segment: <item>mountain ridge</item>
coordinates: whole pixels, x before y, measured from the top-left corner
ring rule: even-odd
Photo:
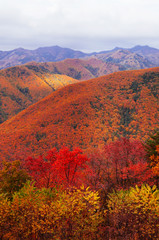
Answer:
[[[138,45],[132,48],[121,48],[117,47],[111,50],[105,51],[95,52],[89,53],[85,53],[81,51],[75,50],[68,48],[64,48],[57,46],[45,47],[41,47],[34,50],[30,50],[22,48],[18,48],[13,50],[7,51],[0,51],[0,69],[28,63],[33,61],[40,62],[54,62],[61,61],[68,58],[84,58],[98,56],[105,54],[106,55],[121,50],[127,50],[131,53],[137,54],[137,53],[142,56],[141,57],[145,58],[145,61],[149,61],[150,62],[150,66],[148,67],[152,67],[159,66],[159,50],[148,46],[142,46]],[[106,56],[105,59],[106,61]]]

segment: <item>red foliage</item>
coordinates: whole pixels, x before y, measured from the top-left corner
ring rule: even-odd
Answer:
[[[86,162],[89,160],[85,155],[84,156],[81,149],[77,148],[71,151],[66,147],[62,147],[58,152],[55,148],[49,151],[46,155],[45,157],[44,155],[37,157],[39,158],[34,158],[30,157],[26,159],[26,164],[25,164],[30,174],[36,182],[37,187],[52,187],[60,185],[62,185],[66,187],[79,184],[84,175],[82,170],[87,168]]]
[[[103,151],[99,151],[92,154],[90,162],[93,173],[89,179],[92,186],[96,188],[101,188],[108,190],[113,188],[128,187],[138,184],[139,185],[145,182],[149,183],[149,184],[153,183],[153,175],[152,171],[148,167],[146,160],[146,153],[144,147],[141,142],[137,140],[131,141],[125,138],[122,138],[118,140],[110,143],[105,146]]]
[[[105,155],[106,157],[111,163],[113,171],[112,172],[112,178],[114,179],[115,183],[124,186],[122,187],[131,186],[137,184],[142,184],[143,182],[147,182],[151,183],[149,181],[152,176],[152,172],[148,167],[146,160],[146,153],[143,145],[140,141],[136,140],[130,142],[130,140],[125,138],[122,138],[119,140],[111,143],[105,146]]]

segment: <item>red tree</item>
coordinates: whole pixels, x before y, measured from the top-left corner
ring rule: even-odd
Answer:
[[[146,153],[143,145],[140,141],[136,140],[131,141],[125,138],[122,138],[114,142],[107,144],[102,151],[97,151],[93,153],[90,157],[90,162],[92,173],[90,178],[90,182],[93,187],[103,189],[106,191],[108,191],[114,188],[127,187],[131,186],[145,182],[151,183],[151,179],[153,176],[152,171],[148,167],[146,160]]]
[[[140,141],[136,140],[130,141],[131,140],[124,138],[122,138],[105,146],[105,156],[110,162],[112,170],[112,178],[115,184],[120,185],[123,187],[135,185],[133,184],[140,184],[144,182],[148,182],[150,177],[152,173],[149,169],[146,160],[146,153],[143,145]]]
[[[66,147],[62,147],[58,152],[55,148],[51,150],[45,155],[39,156],[38,158],[34,158],[30,157],[26,159],[26,163],[25,164],[30,174],[33,178],[35,181],[37,186],[42,187],[53,187],[58,185],[62,185],[66,187],[80,184],[84,175],[84,174],[83,170],[87,168],[86,162],[89,160],[87,156],[84,155],[81,149],[77,148],[71,151]]]

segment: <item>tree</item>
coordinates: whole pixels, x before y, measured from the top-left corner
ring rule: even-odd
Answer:
[[[159,216],[159,192],[156,186],[151,187],[147,184],[140,187],[137,186],[128,190],[122,190],[109,194],[108,207],[111,235],[111,239],[142,239],[140,240],[149,239],[159,239],[159,220],[158,222]]]
[[[149,183],[153,183],[152,178],[153,174],[151,170],[148,166],[146,159],[146,153],[143,144],[139,141],[135,140],[131,141],[125,138],[122,138],[116,141],[111,142],[104,146],[104,149],[94,151],[90,156],[90,160],[89,165],[92,171],[90,172],[89,179],[89,184],[95,189],[101,190],[102,188],[106,193],[116,188],[117,189],[122,187],[127,188],[131,186],[135,186],[136,184]]]
[[[26,159],[26,163],[25,164],[29,172],[33,178],[36,182],[36,185],[40,187],[52,187],[62,185],[65,187],[67,187],[80,184],[84,175],[83,171],[87,168],[88,157],[84,155],[81,149],[77,148],[71,151],[68,147],[63,147],[58,152],[55,148],[51,150],[45,155],[39,156],[38,158],[34,158],[30,157]]]
[[[56,171],[59,177],[59,180],[67,186],[76,185],[84,183],[83,180],[84,175],[84,171],[88,168],[87,164],[86,164],[89,160],[87,156],[83,154],[82,150],[78,148],[73,149],[75,150],[70,151],[69,148],[65,147],[64,147],[60,149],[57,155],[57,160],[55,163],[55,165]]]
[[[61,240],[64,239],[68,240],[73,239],[97,239],[99,231],[98,228],[102,221],[102,216],[99,210],[99,199],[98,192],[94,192],[87,188],[83,187],[64,190],[56,189],[38,189],[28,181],[20,191],[15,193],[11,202],[0,196],[0,238],[5,239],[18,239],[16,240],[25,239],[57,239]]]
[[[146,142],[144,146],[145,146],[146,151],[148,159],[148,161],[152,159],[149,158],[153,155],[157,156],[156,155],[158,154],[156,150],[156,146],[159,145],[159,131],[155,130],[151,135],[150,133],[150,138],[146,140]]]
[[[142,143],[140,141],[136,140],[130,141],[131,140],[124,138],[122,138],[118,140],[109,144],[105,145],[105,157],[110,161],[111,169],[112,169],[111,174],[112,172],[111,177],[115,185],[124,187],[128,187],[136,184],[140,182],[148,181],[148,180],[147,176],[151,176],[147,172],[148,170],[146,160],[146,153]]]
[[[41,155],[37,158],[29,157],[25,160],[25,166],[27,169],[30,175],[31,175],[35,182],[37,187],[45,187],[47,188],[55,186],[57,183],[57,178],[56,171],[54,167],[54,164],[57,159],[57,151],[55,148],[51,150],[45,155]]]
[[[156,181],[156,184],[159,188],[159,131],[155,131],[154,134],[150,135],[150,139],[147,140],[145,146],[145,147],[147,154],[147,159],[149,166],[152,170],[153,174],[154,173]]]
[[[16,161],[8,162],[4,161],[2,165],[3,165],[1,170],[0,171],[0,191],[1,193],[5,193],[7,196],[7,197],[11,199],[14,192],[18,191],[22,188],[26,181],[30,179],[30,177],[25,170],[21,168],[21,164],[20,161],[14,160]]]

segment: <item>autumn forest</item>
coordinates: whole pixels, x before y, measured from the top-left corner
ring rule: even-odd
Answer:
[[[90,240],[150,240],[159,239],[159,104],[158,100],[159,80],[159,67],[123,71],[116,62],[113,66],[109,61],[103,61],[104,56],[100,54],[100,58],[76,59],[67,59],[60,62],[37,63],[33,62],[0,70],[0,211],[0,240],[22,240],[43,240],[47,239],[64,240]]]

